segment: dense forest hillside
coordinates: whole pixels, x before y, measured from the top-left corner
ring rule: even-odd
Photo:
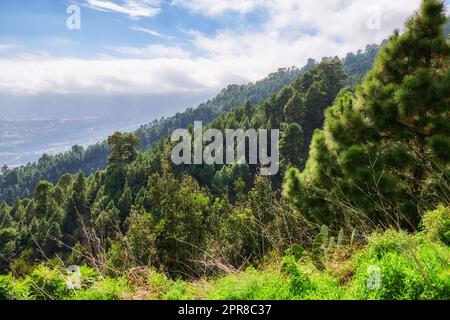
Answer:
[[[244,85],[232,85],[224,89],[218,96],[194,109],[189,109],[172,117],[154,121],[139,128],[136,133],[139,138],[143,150],[150,148],[161,139],[169,136],[173,130],[180,128],[186,128],[195,121],[210,122],[222,113],[230,111],[233,107],[242,106],[248,101],[255,105],[275,94],[286,85],[290,84],[300,75],[313,68],[318,63],[311,58],[306,65],[300,69],[294,67],[285,69],[281,69],[258,82]],[[38,182],[44,179],[55,184],[64,173],[76,174],[80,170],[87,174],[106,167],[107,159],[110,149],[105,141],[85,148],[74,146],[71,151],[54,155],[44,155],[38,162],[11,169],[4,166],[0,173],[0,202],[5,201],[12,204],[16,197],[27,197],[32,194]],[[354,84],[364,76],[371,67],[379,49],[378,45],[370,45],[363,51],[348,54],[342,62],[344,67],[349,75],[347,84]]]
[[[221,109],[213,118],[190,118],[188,114],[202,111],[191,110],[170,120],[193,131],[188,119],[201,120],[222,132],[226,129],[280,129],[280,173],[269,178],[260,174],[261,165],[233,164],[175,165],[170,158],[175,143],[163,132],[159,140],[151,143],[141,134],[115,132],[105,143],[111,150],[105,168],[86,175],[83,171],[61,175],[57,182],[39,181],[31,195],[0,204],[0,274],[10,274],[0,278],[0,299],[109,299],[130,298],[144,291],[144,298],[161,299],[201,298],[234,299],[449,299],[450,189],[450,42],[443,35],[446,20],[444,3],[437,0],[424,0],[420,9],[405,25],[406,33],[395,32],[380,50],[369,46],[364,54],[350,55],[343,61],[338,58],[325,58],[319,63],[310,63],[303,71],[283,70],[296,77],[267,99],[249,98],[227,104],[210,102],[208,110]],[[67,288],[62,270],[69,265],[81,266],[82,283],[76,288]],[[368,285],[373,268],[383,275],[372,286]],[[75,147],[72,153],[84,155],[85,151]],[[358,81],[370,64],[370,70],[362,81]],[[147,142],[153,148],[142,151]],[[3,176],[11,179],[10,170]],[[368,63],[376,55],[375,64]]]

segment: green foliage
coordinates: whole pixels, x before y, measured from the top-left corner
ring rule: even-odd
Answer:
[[[329,231],[328,227],[324,226],[323,225],[320,231],[320,232],[315,238],[313,242],[311,255],[314,262],[317,268],[322,269],[324,268],[323,261],[325,255],[326,255],[328,248],[328,244]]]
[[[154,174],[149,181],[149,187],[142,196],[143,205],[134,207],[129,223],[128,236],[133,255],[141,263],[157,262],[156,267],[164,266],[169,272],[194,272],[195,267],[186,265],[185,260],[198,258],[205,243],[205,239],[208,229],[205,219],[210,203],[210,198],[191,177],[183,177],[179,182],[167,169],[162,175]]]
[[[139,140],[137,136],[131,133],[123,133],[117,132],[112,135],[108,137],[108,143],[111,148],[111,153],[108,159],[108,164],[113,165],[128,164],[134,161],[137,157],[137,153],[136,149],[139,144]]]
[[[303,160],[298,156],[301,155],[304,148],[303,143],[303,132],[300,126],[295,123],[291,123],[284,131],[280,143],[280,153],[284,156],[285,167],[292,166],[299,168],[303,165]]]
[[[369,238],[369,245],[355,259],[356,268],[353,293],[357,299],[407,300],[430,299],[448,299],[450,294],[450,275],[448,271],[449,259],[449,249],[438,243],[426,240],[419,236],[410,236],[402,232],[388,231],[384,234],[376,234]],[[373,268],[379,269],[379,283],[373,281],[372,286],[367,285],[374,280]]]
[[[56,269],[40,266],[22,280],[7,276],[0,276],[0,299],[66,299],[89,300],[147,299],[180,300],[200,299],[239,300],[334,300],[347,299],[416,300],[439,299],[446,300],[450,298],[449,247],[443,244],[436,236],[442,229],[449,230],[445,223],[448,219],[448,208],[441,207],[426,214],[424,230],[412,235],[404,231],[389,230],[383,233],[373,233],[367,240],[368,244],[355,253],[336,264],[342,252],[349,249],[348,244],[353,242],[344,240],[343,232],[339,232],[338,243],[333,248],[329,243],[328,256],[321,269],[314,267],[314,258],[298,246],[293,246],[282,259],[266,259],[266,265],[257,269],[250,267],[243,272],[236,271],[210,279],[206,278],[192,282],[170,277],[153,269],[135,269],[114,278],[103,278],[94,270],[86,266],[81,266],[81,289],[70,291],[67,287],[67,276]],[[319,236],[324,245],[331,242],[328,228],[323,227]],[[338,278],[336,270],[349,267],[345,282]]]
[[[79,275],[81,278],[81,282],[80,284],[82,289],[86,289],[92,287],[100,278],[100,276],[98,272],[91,268],[85,265],[82,265],[79,269]]]
[[[281,69],[260,81],[239,86],[231,85],[226,88],[214,98],[194,109],[190,108],[172,117],[157,120],[142,126],[135,132],[139,139],[143,150],[157,147],[160,142],[171,135],[174,130],[180,128],[186,128],[195,121],[202,121],[206,124],[211,122],[223,113],[228,113],[235,107],[249,102],[253,105],[257,105],[278,92],[284,87],[291,84],[300,76],[316,67],[316,61],[309,59],[307,64],[301,69],[293,68]],[[89,146],[85,149],[76,145],[70,151],[54,155],[44,155],[35,163],[11,169],[5,167],[0,174],[0,202],[5,201],[12,204],[16,197],[29,198],[39,181],[46,180],[52,183],[56,184],[65,173],[74,174],[81,171],[88,175],[107,166],[107,159],[111,151],[106,141]],[[356,60],[347,58],[343,60],[344,66],[351,79],[360,78],[371,68],[374,56],[378,50],[378,46],[374,45],[364,52],[358,52]],[[300,121],[302,112],[297,112],[299,104],[290,104],[287,110],[287,121]],[[261,119],[252,119],[252,127],[261,127]]]
[[[0,300],[14,300],[13,285],[13,280],[11,276],[4,276],[0,275]]]
[[[290,99],[285,106],[283,111],[284,111],[285,122],[290,123],[295,123],[300,125],[304,124],[306,113],[305,98],[300,94],[297,91]]]
[[[436,210],[427,212],[423,218],[423,226],[426,233],[432,240],[437,240],[450,247],[450,207],[439,206]]]
[[[169,290],[162,296],[163,300],[187,300],[192,299],[192,287],[187,283],[183,281],[179,280],[177,281],[173,281],[170,286]]]
[[[283,259],[283,271],[289,275],[289,288],[290,292],[293,296],[300,297],[304,295],[307,292],[313,289],[313,284],[310,278],[310,276],[300,269],[295,258],[288,256]]]
[[[326,274],[317,274],[314,268],[308,270],[308,267],[302,266],[291,256],[286,256],[283,260],[282,267],[282,271],[272,267],[260,271],[250,268],[244,272],[234,275],[229,275],[206,285],[205,293],[206,299],[221,300],[314,300],[342,299],[344,296],[344,289],[340,288],[337,280]]]
[[[76,152],[70,151],[54,155],[44,155],[35,163],[11,169],[7,169],[3,175],[0,175],[0,202],[4,200],[11,204],[16,197],[29,198],[39,182],[44,179],[56,184],[65,173],[75,174],[80,171],[90,173],[105,167],[107,163],[106,159],[109,152],[109,148],[105,142],[90,146],[85,150]]]
[[[3,168],[0,177],[0,199],[8,200],[0,204],[0,273],[14,275],[0,278],[0,293],[8,298],[29,299],[118,299],[130,297],[141,284],[153,299],[188,299],[200,297],[232,299],[339,299],[346,297],[385,299],[445,299],[448,295],[448,278],[449,210],[444,206],[423,215],[438,202],[447,205],[450,182],[448,134],[449,47],[442,37],[442,6],[439,1],[425,0],[420,13],[407,22],[405,35],[395,33],[384,46],[373,69],[355,89],[342,87],[358,82],[370,67],[378,49],[376,45],[345,59],[325,58],[318,64],[311,59],[303,70],[282,70],[260,83],[230,87],[204,106],[143,127],[135,134],[115,133],[95,151],[76,146],[66,155],[45,156],[36,164],[14,169]],[[173,143],[166,138],[174,128],[190,127],[192,120],[202,120],[218,130],[256,128],[281,130],[281,175],[261,178],[259,165],[218,165],[174,166],[169,159]],[[353,258],[356,230],[348,240],[344,230],[355,229],[362,235],[390,226],[415,230],[422,215],[424,232],[414,236],[394,231],[371,237],[369,245]],[[68,290],[66,273],[40,265],[45,260],[47,265],[88,264],[97,268],[81,267],[81,290]],[[367,288],[367,268],[375,265],[382,271],[381,289],[373,290]],[[271,267],[264,266],[287,249],[289,253],[281,263],[274,261]],[[143,285],[135,278],[140,271],[151,269]],[[184,279],[206,277],[203,283],[187,283]],[[109,151],[109,167],[85,176],[104,165]],[[154,147],[146,152],[138,152],[138,136],[143,148]],[[285,172],[284,197],[280,197],[280,186]],[[351,70],[348,78],[344,69]]]
[[[375,44],[366,46],[365,51],[359,50],[356,54],[352,53],[347,54],[343,61],[343,65],[349,75],[349,77],[347,81],[349,85],[353,85],[363,80],[368,71],[372,68],[374,62],[379,52],[380,46]]]
[[[274,270],[271,271],[259,272],[251,268],[242,273],[237,275],[230,275],[218,280],[207,287],[207,291],[206,298],[213,300],[286,300],[290,298],[288,286],[282,274]]]
[[[123,193],[118,202],[119,216],[122,224],[126,219],[129,216],[133,200],[132,197],[131,188],[130,190],[129,186],[125,186]]]
[[[68,294],[69,290],[67,284],[66,278],[60,271],[56,270],[43,266],[40,266],[35,269],[31,275],[26,278],[25,282],[29,289],[28,291],[30,299],[35,300],[61,300],[65,298]]]
[[[146,265],[150,265],[154,264],[157,254],[156,249],[155,251],[156,236],[154,228],[154,217],[149,213],[145,212],[140,212],[135,209],[130,216],[128,221],[129,227],[127,234],[127,240],[134,257],[139,264]]]
[[[114,279],[110,278],[106,278],[97,282],[91,287],[87,289],[76,291],[73,296],[67,297],[74,300],[119,300],[123,297],[130,292],[130,288],[125,278],[118,278]]]

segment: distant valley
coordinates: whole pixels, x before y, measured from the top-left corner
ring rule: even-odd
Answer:
[[[13,167],[37,161],[45,153],[50,155],[69,150],[74,144],[86,146],[99,142],[115,131],[134,131],[141,125],[186,109],[186,105],[196,105],[207,98],[203,95],[199,97],[195,95],[178,97],[175,102],[166,96],[160,97],[141,97],[135,101],[130,101],[122,97],[114,97],[99,99],[94,107],[90,106],[89,100],[67,100],[62,97],[56,100],[52,106],[33,108],[28,100],[24,100],[18,108],[11,108],[7,105],[14,105],[17,101],[4,99],[0,96],[0,166],[6,165]]]

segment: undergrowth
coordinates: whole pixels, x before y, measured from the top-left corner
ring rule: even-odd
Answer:
[[[449,240],[450,212],[448,208],[441,207],[424,215],[422,231],[412,234],[402,231],[389,230],[383,233],[375,233],[367,238],[367,244],[359,250],[343,247],[329,251],[323,262],[324,269],[318,269],[314,260],[310,255],[294,255],[290,249],[279,262],[268,263],[265,267],[258,269],[251,267],[244,271],[225,275],[214,279],[204,279],[189,281],[170,278],[162,273],[149,269],[132,270],[123,276],[114,278],[103,277],[97,272],[85,265],[80,268],[79,280],[75,289],[68,286],[70,275],[61,268],[52,268],[47,265],[39,265],[26,277],[16,278],[11,275],[0,276],[0,300],[57,300],[64,299],[97,300],[137,299],[180,300],[202,299],[213,300],[330,300],[357,299],[406,300],[427,299],[450,300]]]

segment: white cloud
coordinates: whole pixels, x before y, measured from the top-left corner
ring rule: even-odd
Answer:
[[[131,30],[143,32],[155,37],[157,37],[163,39],[175,39],[175,37],[162,34],[161,33],[154,30],[149,29],[137,26],[134,26],[130,27]]]
[[[145,47],[140,48],[132,47],[111,47],[110,49],[115,52],[119,53],[128,57],[152,59],[157,58],[164,58],[168,59],[173,58],[190,58],[190,53],[178,47],[172,46],[167,46],[156,44],[154,45],[149,45]]]
[[[228,11],[232,11],[242,13],[247,13],[251,11],[260,6],[264,5],[268,1],[264,0],[201,0],[173,0],[172,4],[186,8],[194,12],[199,12],[209,16],[216,16]]]
[[[18,48],[19,46],[15,44],[11,43],[0,43],[0,52],[3,52]]]
[[[120,13],[128,15],[132,19],[137,20],[143,17],[152,17],[160,13],[161,0],[121,0],[120,4],[113,1],[99,0],[86,0],[85,5],[91,8],[96,10],[113,12]]]
[[[98,59],[94,60],[45,58],[41,57],[28,57],[28,60],[20,59],[0,60],[0,93],[8,92],[17,95],[32,95],[45,93],[60,94],[125,94],[129,95],[138,94],[161,94],[203,90],[213,87],[219,87],[224,79],[217,73],[209,72],[216,66],[210,61],[203,61],[175,58],[135,59]]]

